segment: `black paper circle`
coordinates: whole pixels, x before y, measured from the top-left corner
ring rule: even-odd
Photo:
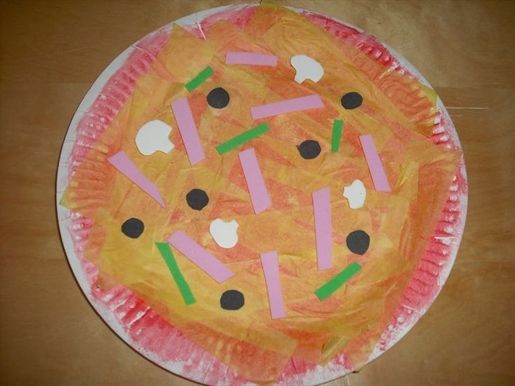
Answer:
[[[243,307],[244,303],[245,303],[244,296],[240,291],[236,290],[226,290],[222,295],[220,299],[220,305],[222,309],[229,310],[237,310]]]
[[[370,237],[365,231],[361,230],[357,230],[348,234],[346,241],[347,246],[350,251],[354,253],[359,255],[363,255],[368,250],[370,243]]]
[[[344,94],[341,99],[341,103],[344,108],[347,109],[354,109],[362,105],[363,99],[363,97],[357,92],[350,92],[345,94]]]
[[[230,99],[230,97],[228,93],[225,89],[221,87],[218,87],[212,90],[211,90],[207,96],[207,101],[209,105],[210,106],[214,108],[219,109],[226,107],[229,103]]]
[[[122,224],[121,229],[122,233],[126,235],[127,237],[135,239],[137,238],[143,233],[144,229],[144,222],[137,218],[131,218],[127,220]]]
[[[195,188],[191,190],[187,193],[186,198],[188,205],[193,209],[201,211],[208,203],[209,202],[209,198],[207,194],[204,190]]]
[[[321,150],[320,144],[317,141],[313,140],[307,140],[302,142],[299,146],[297,146],[299,152],[302,158],[307,159],[314,159],[320,154]]]

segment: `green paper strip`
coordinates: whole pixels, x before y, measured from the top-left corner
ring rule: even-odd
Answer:
[[[203,83],[210,77],[211,77],[214,73],[212,68],[208,66],[203,70],[197,74],[194,78],[187,83],[185,84],[185,88],[190,92],[197,88],[198,87]]]
[[[169,244],[157,242],[156,245],[160,252],[164,260],[167,265],[170,272],[175,281],[180,292],[186,305],[190,305],[195,303],[196,301],[187,282],[186,281],[180,270]]]
[[[362,266],[354,261],[343,270],[330,280],[315,291],[316,296],[321,300],[324,300],[334,293],[338,289],[347,281],[360,271]]]
[[[241,145],[265,133],[270,129],[267,123],[262,123],[257,126],[236,136],[225,142],[217,146],[216,148],[219,154],[223,154],[228,152]]]
[[[341,138],[342,134],[343,122],[342,120],[334,120],[333,124],[332,133],[332,142],[331,149],[333,153],[339,151],[340,147]]]

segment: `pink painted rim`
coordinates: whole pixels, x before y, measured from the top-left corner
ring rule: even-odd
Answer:
[[[104,130],[128,97],[138,77],[145,73],[167,38],[170,24],[148,35],[118,56],[95,81],[77,110],[69,127],[61,152],[57,182],[57,208],[60,233],[70,266],[86,298],[111,329],[135,350],[156,364],[173,373],[197,382],[209,384],[231,384],[236,385],[249,383],[202,349],[191,342],[175,328],[155,313],[128,289],[120,286],[108,291],[100,291],[94,285],[98,271],[93,264],[82,258],[81,248],[92,224],[79,214],[69,211],[58,204],[71,173],[91,144],[95,142],[95,136]],[[375,359],[399,341],[428,309],[440,291],[448,276],[455,260],[465,224],[467,205],[467,179],[465,165],[462,159],[453,182],[438,225],[391,321],[385,330],[370,357],[369,362]],[[314,12],[294,9],[337,37],[356,45],[361,50],[393,71],[416,78],[425,84],[430,85],[408,61],[391,49],[358,29],[342,22]],[[277,383],[284,384],[317,384],[330,381],[353,371],[341,353],[325,366],[310,365],[291,360]],[[202,34],[199,25],[213,22],[218,18],[229,18],[236,24],[242,23],[256,5],[240,5],[215,8],[187,16],[175,22],[191,29],[193,33]],[[442,102],[437,100],[438,115],[434,125],[432,140],[436,145],[461,149],[457,132]]]

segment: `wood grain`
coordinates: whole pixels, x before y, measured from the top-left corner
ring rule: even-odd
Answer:
[[[116,55],[139,38],[169,21],[202,9],[230,3],[226,1],[150,0],[142,2],[128,0],[102,1],[4,1],[0,1],[0,201],[2,205],[0,212],[0,385],[188,385],[192,383],[172,375],[146,360],[128,347],[110,331],[88,304],[73,278],[60,243],[55,217],[54,186],[59,150],[72,115],[92,82]],[[284,1],[280,2],[326,13],[360,27],[377,36],[411,61],[430,81],[448,107],[462,141],[469,174],[469,213],[464,237],[456,264],[444,289],[432,308],[399,344],[358,373],[335,381],[331,385],[405,386],[454,385],[515,385],[514,355],[515,287],[515,137],[515,1],[343,1]]]

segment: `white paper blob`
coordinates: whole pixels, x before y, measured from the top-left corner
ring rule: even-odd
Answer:
[[[144,124],[138,131],[135,140],[139,152],[144,155],[150,155],[158,151],[169,153],[174,149],[174,144],[170,141],[168,137],[172,129],[168,124],[160,120],[153,120]]]
[[[355,179],[350,186],[345,186],[343,191],[343,195],[348,201],[350,209],[356,209],[361,208],[364,204],[366,197],[366,189],[362,181],[358,179]]]
[[[235,220],[226,222],[220,219],[216,219],[211,222],[210,227],[210,232],[214,240],[220,247],[225,248],[232,248],[237,244],[238,240],[238,236],[237,231],[240,224]]]
[[[302,54],[293,56],[290,61],[291,65],[295,68],[296,74],[294,79],[297,83],[301,84],[304,80],[309,79],[316,83],[321,79],[324,73],[324,70],[321,64],[314,59],[306,55]]]

